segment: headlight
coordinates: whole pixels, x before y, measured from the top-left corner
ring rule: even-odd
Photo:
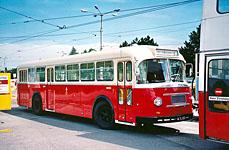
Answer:
[[[162,99],[159,97],[157,97],[154,101],[154,105],[158,106],[158,107],[162,105]]]

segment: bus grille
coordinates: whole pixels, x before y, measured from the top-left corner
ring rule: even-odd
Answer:
[[[185,95],[174,95],[176,96],[172,96],[172,104],[185,103],[186,103],[186,100]]]

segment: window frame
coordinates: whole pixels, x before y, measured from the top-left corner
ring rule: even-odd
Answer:
[[[221,58],[217,58],[219,59],[212,59],[208,62],[208,66],[207,71],[208,69],[207,78],[207,88],[208,94],[207,98],[208,104],[209,105],[205,106],[209,108],[207,109],[211,112],[224,113],[228,114],[229,112],[228,110],[228,112],[225,110],[218,110],[217,108],[211,107],[212,103],[210,102],[213,102],[209,100],[209,97],[212,96],[217,96],[215,95],[210,95],[209,88],[210,90],[209,85],[210,73],[210,69],[213,69],[211,68],[210,67],[210,63],[217,60],[218,61],[222,60],[226,60],[229,61],[229,59]],[[214,78],[219,79],[221,78],[218,76]],[[219,62],[216,63],[218,64],[217,67],[219,66]],[[210,77],[213,78],[215,77]],[[218,101],[221,102],[223,101]],[[220,97],[222,97],[221,95]]]
[[[19,83],[27,83],[28,81],[28,68],[26,69],[20,69],[19,72]]]
[[[118,62],[117,65],[117,78],[118,82],[123,82],[124,80],[124,63],[122,62]],[[119,71],[120,73],[119,68],[119,64],[122,64],[122,80],[119,80]]]
[[[36,67],[36,71],[35,75],[36,73],[36,80],[35,78],[36,82],[39,82],[46,82],[46,68],[45,67]],[[38,81],[38,77],[37,79],[38,73],[40,75],[42,72],[44,75],[44,79],[45,80],[41,81],[39,77],[39,81]],[[38,69],[42,69],[43,68],[45,70],[43,72],[39,71],[40,72],[37,71]]]
[[[217,2],[216,9],[217,13],[221,14],[225,14],[229,13],[229,10],[224,12],[220,11],[220,1],[222,0],[217,0]]]
[[[111,60],[107,60],[109,61],[100,61],[96,62],[95,71],[96,69],[96,81],[114,81],[114,62]],[[107,71],[105,70],[109,67],[106,67],[106,63],[109,63],[107,62],[111,63],[111,67],[108,68],[112,69],[112,75],[113,76],[109,79],[105,79],[104,77],[105,75],[104,74],[109,73],[111,72],[111,71]],[[101,68],[97,68],[98,64],[98,63],[102,63],[103,64],[103,68],[101,69],[103,69],[102,73],[103,71],[103,79],[99,79],[98,76],[99,78],[98,70]]]
[[[131,61],[127,61],[125,65],[126,65],[125,69],[126,67],[126,81],[130,82],[134,79],[132,79],[133,71],[133,66]],[[130,80],[128,80],[128,78],[127,73],[128,75],[127,69],[128,67],[127,66],[129,62],[131,65],[131,71],[130,69],[131,73]]]
[[[31,83],[37,82],[36,79],[36,68],[35,67],[32,67],[28,68],[28,82]],[[33,76],[34,74],[33,79],[34,80],[31,80],[30,71],[31,70],[33,70]]]
[[[87,63],[81,63],[80,66],[80,81],[85,82],[89,82],[87,81],[91,82],[89,81],[95,81],[96,76],[95,63],[96,62],[89,62]],[[81,78],[85,76],[81,75],[84,74],[81,72],[86,70],[91,71],[89,69],[92,69],[93,73],[93,79],[91,80],[87,79],[89,80],[85,79],[83,79]],[[82,65],[86,65],[86,68],[82,69]],[[93,68],[89,68],[90,66],[88,65],[90,65],[93,64]]]
[[[53,68],[55,69],[54,71],[55,75],[54,73],[55,78],[55,82],[66,82],[66,65],[57,65]],[[57,74],[59,73],[56,73],[56,68],[58,67],[64,67],[64,80],[57,80]],[[60,73],[61,76],[63,73]]]
[[[66,81],[69,82],[79,82],[80,80],[80,64],[76,63],[74,64],[67,64],[66,67]],[[69,79],[69,71],[72,72],[76,73],[75,72],[75,70],[77,74],[78,72],[78,79],[74,80]],[[68,70],[69,65],[70,66],[73,66],[76,65],[76,69],[74,69]]]

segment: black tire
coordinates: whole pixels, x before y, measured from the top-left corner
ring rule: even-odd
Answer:
[[[100,102],[95,106],[94,111],[94,119],[96,123],[100,128],[105,129],[113,129],[114,127],[115,122],[114,121],[114,113],[111,107],[107,102],[102,101]]]
[[[36,94],[33,96],[32,103],[32,109],[33,113],[37,115],[41,115],[43,111],[42,108],[42,100],[40,96],[41,95]]]

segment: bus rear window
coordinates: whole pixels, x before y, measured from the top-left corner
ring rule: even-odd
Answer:
[[[229,0],[218,0],[218,8],[217,9],[219,13],[228,13],[229,11]]]

